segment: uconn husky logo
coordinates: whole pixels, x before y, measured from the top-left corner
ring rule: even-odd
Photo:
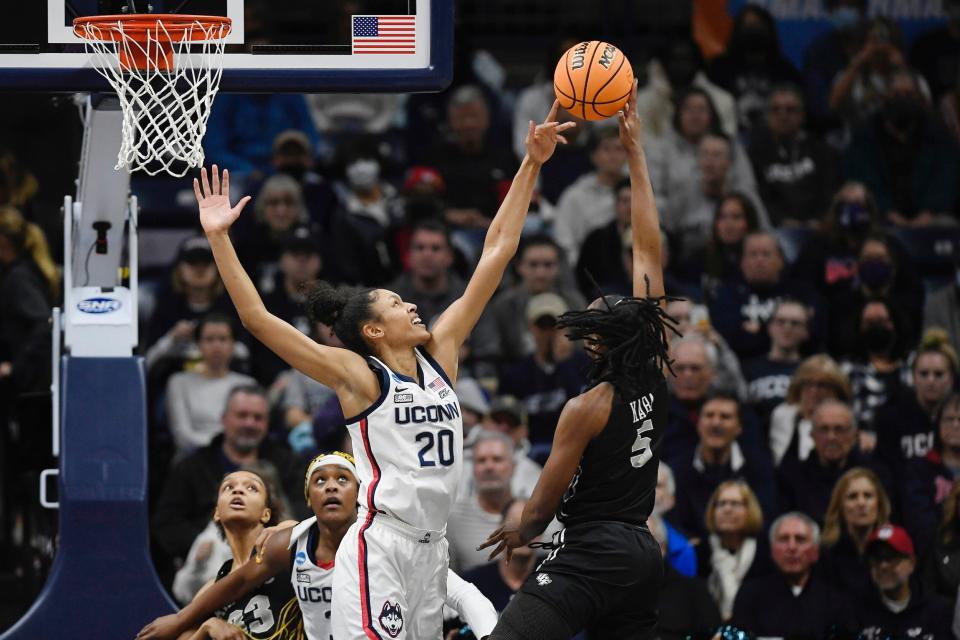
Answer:
[[[385,601],[381,612],[379,616],[379,621],[380,625],[391,638],[396,638],[400,633],[403,627],[403,618],[400,603],[393,604],[388,601]]]
[[[448,403],[444,405],[417,406],[407,407],[394,407],[396,424],[423,423],[437,423],[443,420],[451,420],[460,416],[459,408],[456,403]]]

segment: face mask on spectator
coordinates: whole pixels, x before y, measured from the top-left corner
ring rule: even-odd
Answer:
[[[853,231],[861,231],[866,229],[870,226],[871,218],[869,210],[862,204],[858,202],[840,202],[838,205],[839,209],[839,213],[837,217],[838,223],[843,229]]]
[[[370,189],[376,184],[379,178],[379,165],[376,160],[368,159],[361,159],[355,161],[346,167],[346,176],[351,186],[357,189]]]
[[[895,339],[895,335],[893,331],[885,325],[877,323],[867,324],[862,333],[862,337],[864,345],[869,353],[887,353],[892,347]]]
[[[893,271],[892,265],[888,261],[880,259],[870,258],[861,261],[858,266],[858,272],[861,282],[867,286],[874,289],[882,287],[889,283],[891,279]]]

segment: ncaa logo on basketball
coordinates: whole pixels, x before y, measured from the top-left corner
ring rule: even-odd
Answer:
[[[101,297],[88,298],[77,303],[77,308],[80,312],[90,314],[104,314],[116,312],[121,308],[122,304],[119,300]]]
[[[604,68],[609,70],[616,56],[617,49],[612,45],[607,45],[598,63]]]

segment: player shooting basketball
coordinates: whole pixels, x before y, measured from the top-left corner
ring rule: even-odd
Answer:
[[[507,523],[492,534],[481,548],[497,545],[490,557],[524,546],[544,531],[555,515],[566,527],[555,536],[550,555],[527,580],[502,614],[490,640],[566,639],[585,629],[590,640],[648,638],[655,624],[662,563],[659,547],[645,523],[653,508],[661,443],[667,417],[667,388],[663,369],[669,366],[667,336],[673,325],[665,310],[659,221],[642,146],[635,87],[631,99],[618,116],[621,141],[627,151],[631,182],[633,297],[605,296],[593,302],[587,310],[563,314],[557,325],[567,329],[570,338],[584,341],[593,360],[589,389],[566,404],[559,419],[550,456],[519,523]]]

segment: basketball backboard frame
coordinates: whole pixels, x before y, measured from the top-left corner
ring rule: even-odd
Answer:
[[[416,15],[416,46],[412,55],[358,55],[343,51],[344,45],[337,45],[338,54],[325,54],[324,45],[255,45],[247,52],[231,52],[228,45],[242,45],[245,28],[244,0],[223,0],[234,28],[227,41],[228,52],[223,59],[224,72],[220,91],[241,93],[278,92],[320,93],[325,92],[379,92],[388,93],[438,91],[444,89],[452,80],[454,0],[403,0],[409,11],[406,15]],[[65,0],[31,0],[31,2],[46,2],[45,32],[42,43],[0,43],[0,91],[92,92],[110,91],[109,85],[90,65],[90,57],[83,51],[83,42],[74,36],[64,9]],[[155,13],[162,13],[162,0],[152,0]]]

